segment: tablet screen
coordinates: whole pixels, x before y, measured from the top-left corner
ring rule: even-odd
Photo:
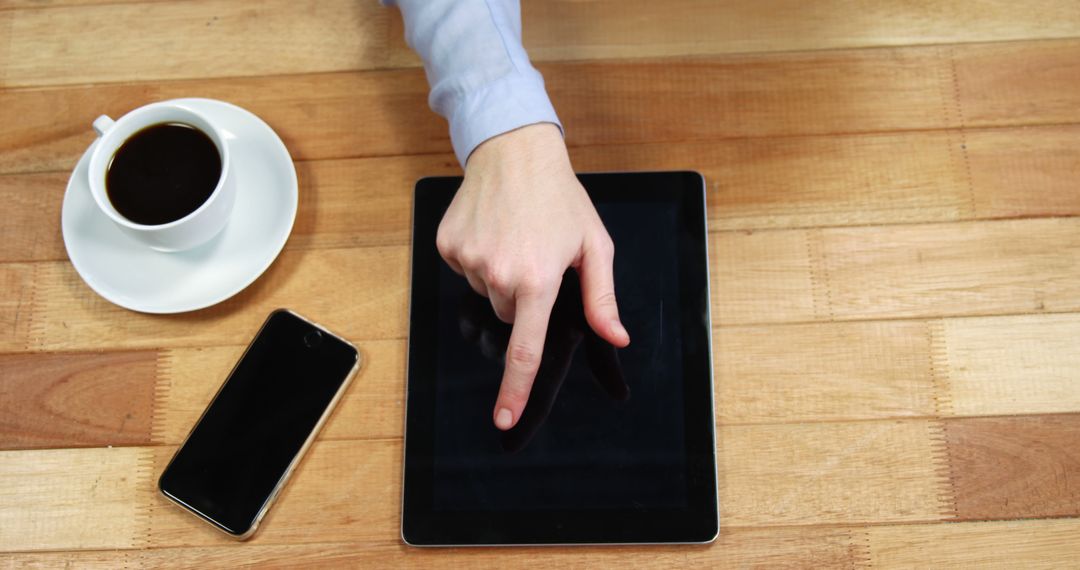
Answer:
[[[511,327],[498,319],[486,300],[424,244],[426,270],[418,269],[421,242],[414,243],[414,282],[408,414],[405,518],[423,518],[425,532],[444,535],[431,541],[438,544],[583,542],[700,541],[700,520],[715,519],[715,477],[712,441],[711,380],[708,357],[707,277],[704,273],[704,237],[699,176],[672,174],[586,175],[582,178],[615,245],[614,273],[620,316],[632,339],[630,346],[617,350],[594,334],[584,319],[578,278],[572,269],[566,273],[551,317],[542,361],[528,404],[517,426],[504,433],[493,426],[492,411],[503,373],[503,359]],[[438,225],[421,211],[435,201],[442,212],[460,181],[428,178],[417,188],[417,224]],[[677,520],[682,512],[683,538],[648,531],[658,520]],[[605,526],[631,525],[629,529],[577,532],[574,523],[586,520]],[[415,368],[418,352],[429,357],[432,365]],[[422,298],[417,298],[418,273],[425,273]],[[619,178],[639,185],[619,184]]]
[[[621,317],[633,341],[629,347],[617,351],[594,334],[584,320],[577,278],[572,271],[565,278],[545,343],[547,356],[520,424],[505,434],[492,426],[492,410],[503,371],[502,359],[511,328],[497,319],[490,306],[442,261],[439,279],[439,337],[435,410],[435,508],[453,510],[488,509],[516,510],[619,507],[627,501],[645,507],[668,507],[685,505],[683,407],[675,214],[673,205],[599,204],[598,210],[617,246],[615,276]],[[607,366],[593,363],[600,359],[608,360]]]

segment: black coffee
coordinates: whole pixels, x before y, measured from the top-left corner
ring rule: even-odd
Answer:
[[[119,147],[107,169],[106,178],[106,191],[113,206],[122,216],[135,223],[147,225],[160,225],[180,219],[194,211],[208,199],[217,185],[222,173],[221,158],[213,141],[203,132],[189,125],[180,123],[164,123],[145,128],[135,133]]]

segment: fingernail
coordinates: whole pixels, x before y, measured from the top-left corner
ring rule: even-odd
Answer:
[[[502,430],[507,430],[511,428],[513,419],[512,412],[506,408],[501,408],[498,412],[495,419],[495,423],[498,428]]]
[[[612,329],[615,334],[629,341],[629,335],[624,326],[617,320],[612,320]]]

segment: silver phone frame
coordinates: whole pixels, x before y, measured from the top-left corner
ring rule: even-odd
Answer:
[[[238,535],[228,531],[217,521],[161,488],[161,474],[157,481],[157,489],[167,500],[187,512],[192,514],[226,536],[238,541],[243,541],[252,537],[259,527],[261,522],[300,463],[332,412],[336,407],[345,391],[359,371],[363,362],[363,352],[350,341],[330,331],[322,325],[286,308],[279,308],[270,313],[232,368],[199,417],[162,471],[162,475],[168,469],[218,397],[265,328],[273,315],[282,312],[288,313],[319,330],[323,333],[344,343],[355,351],[357,356],[356,362],[324,410],[319,419],[298,451],[259,510],[251,527],[242,534]]]

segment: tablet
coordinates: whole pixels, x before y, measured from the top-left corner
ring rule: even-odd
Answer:
[[[579,176],[615,244],[614,273],[620,316],[633,341],[618,351],[595,335],[584,321],[577,274],[568,270],[553,311],[540,368],[525,411],[515,427],[504,433],[493,425],[492,412],[503,372],[503,357],[511,327],[496,318],[488,303],[442,260],[434,244],[438,225],[462,180],[456,177],[424,178],[416,184],[415,194],[402,525],[403,541],[418,546],[638,543],[700,543],[712,541],[718,533],[718,516],[711,355],[705,188],[702,176],[693,172],[584,174]]]

